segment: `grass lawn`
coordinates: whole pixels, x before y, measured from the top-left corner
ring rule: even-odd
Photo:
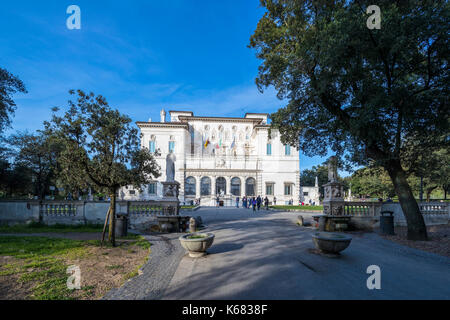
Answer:
[[[64,225],[58,224],[50,226],[38,223],[32,223],[28,225],[22,224],[11,226],[0,226],[0,233],[45,233],[54,232],[58,233],[81,232],[102,232],[103,226],[101,225]]]
[[[307,206],[303,206],[285,205],[276,205],[274,206],[269,206],[270,208],[282,210],[295,210],[314,211],[323,211],[323,206],[311,206],[313,205]]]
[[[112,248],[109,244],[100,249],[100,241],[96,240],[89,241],[40,237],[0,236],[0,300],[21,299],[50,300],[88,300],[101,298],[111,288],[120,286],[128,279],[138,275],[138,271],[148,258],[151,244],[141,236],[132,235],[117,241],[118,247]],[[67,280],[70,275],[66,273],[67,268],[72,265],[80,266],[81,275],[81,290],[71,290],[67,288]]]
[[[198,206],[192,205],[193,206],[189,205],[184,205],[186,206],[181,206],[181,209],[192,209]]]

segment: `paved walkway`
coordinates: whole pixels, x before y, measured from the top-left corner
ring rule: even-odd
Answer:
[[[152,253],[148,264],[144,266],[142,275],[133,279],[108,298],[117,299],[324,299],[450,299],[450,259],[430,253],[399,245],[384,239],[373,233],[356,233],[349,248],[345,250],[339,258],[330,258],[314,253],[311,235],[314,230],[297,226],[295,222],[299,213],[266,212],[262,210],[256,214],[247,209],[221,209],[203,208],[191,214],[195,216],[201,216],[207,227],[206,231],[212,231],[216,236],[214,244],[209,250],[209,255],[199,259],[192,259],[185,255],[178,242],[175,233],[169,240],[173,254],[157,254],[158,248],[152,246]],[[378,265],[381,269],[381,290],[368,290],[366,284],[368,276],[366,269],[371,265]],[[308,219],[316,213],[301,213]]]

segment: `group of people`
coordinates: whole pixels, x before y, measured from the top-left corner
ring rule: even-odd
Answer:
[[[260,210],[262,204],[263,204],[267,211],[269,208],[269,200],[266,196],[263,200],[262,197],[258,195],[258,197],[250,197],[244,196],[241,201],[242,201],[242,207],[248,209],[253,208],[253,211]],[[241,197],[236,197],[236,207],[239,208],[240,198]]]

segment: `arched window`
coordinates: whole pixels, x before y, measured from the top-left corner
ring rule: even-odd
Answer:
[[[220,194],[219,195],[223,192],[225,194],[227,193],[226,188],[226,179],[222,177],[220,177],[216,179],[216,194]]]
[[[190,196],[195,196],[196,194],[196,179],[193,177],[187,177],[185,181],[185,195]]]
[[[240,196],[241,194],[241,180],[237,177],[233,177],[231,181],[231,194],[235,196]]]
[[[203,177],[201,180],[201,196],[206,196],[211,194],[211,179],[208,177]]]
[[[254,178],[248,178],[246,181],[246,196],[255,196],[255,183],[256,183]]]

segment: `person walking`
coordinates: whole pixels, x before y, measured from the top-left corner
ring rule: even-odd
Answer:
[[[257,208],[259,212],[260,209],[262,200],[260,196],[258,194],[257,201]]]
[[[243,207],[246,208],[247,206],[247,199],[245,195],[242,199]]]
[[[240,201],[239,197],[236,197],[236,207],[239,208],[239,199]]]
[[[275,196],[273,201],[274,203],[274,205],[276,205],[276,202],[277,200]]]
[[[269,211],[269,201],[267,195],[264,199],[264,205],[267,211],[268,209]]]
[[[218,194],[216,197],[216,207],[219,207],[220,203],[220,200]]]
[[[255,213],[256,209],[257,202],[255,197],[253,197],[252,202],[253,210]]]

